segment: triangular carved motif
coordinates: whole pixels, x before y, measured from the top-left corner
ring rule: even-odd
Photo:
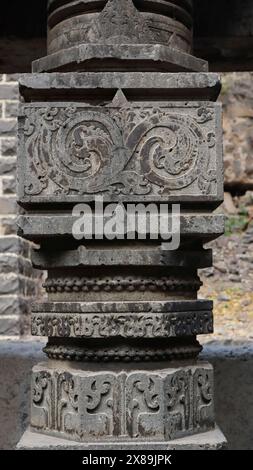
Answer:
[[[114,97],[110,106],[121,107],[129,106],[129,103],[125,95],[121,89],[118,89]]]
[[[145,42],[149,39],[150,31],[140,13],[136,8],[131,0],[108,0],[105,7],[95,22],[97,30],[101,39],[107,44],[125,44],[143,42],[140,40],[145,38]]]

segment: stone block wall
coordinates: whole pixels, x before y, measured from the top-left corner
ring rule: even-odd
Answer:
[[[39,275],[31,266],[30,258],[31,244],[23,240],[16,235],[17,230],[16,223],[16,216],[19,210],[16,203],[16,175],[17,141],[16,133],[17,127],[18,99],[18,87],[16,75],[0,75],[0,335],[6,337],[30,335],[29,316],[30,308],[33,296],[37,296],[40,285]]]
[[[232,73],[224,74],[222,79],[223,85],[221,98],[223,103],[224,152],[225,174],[225,187],[227,191],[242,193],[253,188],[253,159],[252,159],[253,145],[253,73],[249,72],[243,72],[239,73]]]

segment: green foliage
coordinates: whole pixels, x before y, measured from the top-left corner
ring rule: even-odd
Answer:
[[[249,220],[248,212],[245,208],[241,208],[238,214],[238,215],[233,216],[229,216],[226,218],[225,229],[225,236],[228,236],[233,234],[234,233],[242,233],[247,227]]]

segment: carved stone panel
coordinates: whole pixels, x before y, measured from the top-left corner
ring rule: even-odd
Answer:
[[[160,107],[140,106],[88,108],[76,103],[63,105],[56,103],[51,106],[32,104],[22,106],[19,121],[20,143],[19,195],[21,201],[32,202],[69,202],[93,199],[95,195],[100,195],[109,200],[116,196],[118,200],[126,201],[135,199],[148,201],[181,200],[215,201],[220,199],[222,194],[222,162],[220,118],[220,105],[211,103],[201,104],[195,103],[187,104],[173,103]]]
[[[213,371],[210,365],[203,363],[191,366],[150,371],[143,370],[111,372],[100,371],[94,372],[84,372],[80,370],[70,372],[47,368],[41,365],[35,367],[33,373],[31,423],[33,430],[78,441],[92,440],[100,437],[118,439],[122,438],[134,440],[150,438],[168,441],[172,439],[200,432],[207,431],[214,428],[213,403]]]
[[[36,313],[32,314],[32,334],[35,336],[40,336],[70,338],[138,338],[163,338],[188,336],[212,333],[213,327],[212,311],[185,312],[166,314],[139,314],[135,313],[119,314],[64,314],[58,313],[54,314]]]

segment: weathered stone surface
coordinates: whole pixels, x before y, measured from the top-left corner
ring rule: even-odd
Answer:
[[[214,103],[219,87],[218,77],[203,74],[165,75],[156,72],[160,70],[176,72],[207,71],[207,64],[190,55],[192,18],[191,3],[179,0],[168,2],[146,0],[144,9],[131,0],[113,0],[93,5],[87,0],[79,2],[50,3],[48,56],[35,62],[34,71],[75,71],[79,74],[58,74],[23,78],[20,87],[25,103],[20,107],[19,126],[19,203],[25,211],[18,222],[20,236],[40,242],[39,263],[47,265],[48,275],[44,285],[49,301],[33,307],[33,331],[35,335],[48,335],[48,342],[43,350],[51,360],[34,368],[31,425],[36,432],[79,442],[111,440],[134,442],[153,440],[167,444],[170,440],[214,429],[213,390],[212,367],[196,361],[202,349],[195,336],[212,330],[212,304],[198,301],[197,294],[200,285],[197,268],[211,261],[209,253],[200,261],[204,243],[217,237],[224,231],[224,217],[211,213],[221,202],[223,194],[221,111],[219,104]],[[80,215],[72,215],[73,204],[88,201],[94,223],[97,195],[103,196],[105,203],[134,202],[162,204],[181,203],[179,251],[170,255],[168,245],[159,246],[163,237],[152,237],[149,213],[144,223],[149,237],[149,253],[141,254],[148,247],[134,228],[130,241],[121,231],[118,241],[102,238],[89,240],[87,244],[94,253],[94,261],[85,253],[84,241],[73,236],[73,225]],[[132,249],[132,264],[128,264],[126,256]],[[80,74],[84,70],[100,73]],[[48,265],[49,251],[54,253]],[[139,256],[134,261],[134,250]]]
[[[106,101],[110,101],[118,90],[122,90],[127,99],[131,102],[137,96],[141,101],[146,101],[147,96],[151,99],[175,100],[214,101],[217,99],[221,89],[221,84],[219,75],[212,73],[161,73],[157,72],[151,73],[143,73],[134,71],[125,73],[117,72],[91,73],[93,72],[65,73],[21,74],[19,77],[19,87],[21,96],[28,102],[52,98],[52,101],[56,98],[64,96],[71,99],[74,97],[84,100],[95,101],[101,96],[101,100]]]
[[[10,176],[8,177],[2,178],[2,187],[3,193],[4,195],[9,194],[13,195],[16,194],[16,180],[14,177]]]
[[[95,250],[84,245],[80,245],[77,249],[69,250],[57,250],[55,246],[52,251],[37,249],[32,251],[31,257],[34,267],[41,269],[63,268],[93,266],[141,266],[145,267],[151,265],[155,267],[162,266],[170,267],[195,268],[205,268],[212,265],[212,251],[208,249],[196,251],[192,250],[186,251],[181,250],[173,251],[166,249],[166,245],[162,243],[157,246],[149,247],[145,244],[146,248],[124,249],[120,246],[111,249],[107,248],[106,250],[99,249]]]
[[[1,273],[7,273],[16,272],[20,274],[21,275],[28,277],[34,277],[35,275],[35,270],[33,273],[33,269],[30,260],[27,259],[22,256],[18,256],[14,254],[10,253],[2,254],[0,252],[0,269]]]
[[[13,295],[7,294],[9,295],[1,295],[0,298],[0,314],[1,318],[6,315],[6,316],[10,316],[12,315],[17,317],[17,316],[21,314],[23,315],[27,315],[31,313],[31,305],[33,300],[31,298],[21,297],[23,296],[17,294]]]
[[[15,175],[16,169],[16,158],[14,157],[3,157],[5,158],[0,158],[0,175]]]
[[[6,337],[16,337],[29,335],[30,331],[30,316],[28,315],[16,315],[10,314],[12,315],[8,315],[0,316],[0,335]]]
[[[208,64],[202,60],[190,55],[192,48],[192,9],[190,4],[180,1],[174,2],[157,1],[154,3],[146,0],[144,9],[131,0],[109,0],[103,5],[97,3],[95,7],[89,0],[75,3],[69,2],[51,7],[48,22],[48,56],[33,62],[33,72],[41,72],[65,69],[67,71],[87,69],[96,70],[156,70],[160,67],[168,71],[208,71]]]
[[[131,450],[140,451],[144,450],[148,451],[185,450],[221,450],[227,448],[227,442],[223,434],[217,426],[213,431],[210,431],[166,442],[152,441],[148,443],[144,441],[138,442],[134,440],[117,442],[113,439],[111,442],[105,441],[101,441],[96,443],[90,442],[88,444],[84,443],[80,443],[50,436],[46,436],[27,430],[18,444],[17,450],[77,450],[88,451]]]
[[[157,1],[155,5],[150,1],[145,1],[145,11],[138,10],[139,5],[134,4],[131,0],[109,0],[103,5],[97,4],[95,8],[91,0],[83,2],[66,2],[62,5],[50,6],[48,41],[48,54],[67,49],[74,45],[86,43],[112,44],[125,42],[130,44],[157,43],[164,43],[172,48],[191,53],[192,43],[192,8],[189,2],[180,1],[167,3],[163,1]]]
[[[183,301],[179,301],[157,302],[159,301],[151,302],[105,302],[37,302],[33,304],[33,312],[37,313],[42,312],[48,313],[52,312],[57,313],[116,313],[134,313],[139,312],[146,313],[187,312],[191,312],[211,309],[213,304],[212,301],[204,300],[195,300]]]
[[[33,367],[31,424],[33,430],[47,434],[83,442],[96,439],[111,438],[115,440],[120,438],[131,439],[153,438],[167,441],[196,433],[214,429],[213,390],[213,370],[209,364],[200,362],[190,366],[164,368],[154,371],[147,369],[116,368],[106,371],[97,366],[96,370],[67,370],[61,367],[51,368],[43,364]]]
[[[30,215],[18,216],[17,223],[20,235],[25,238],[35,240],[39,240],[57,235],[57,237],[72,237],[72,232],[73,224],[77,218],[77,217],[65,215],[45,216]],[[223,234],[224,230],[224,215],[198,215],[180,214],[181,236],[194,236],[200,239],[209,240],[214,239]]]
[[[146,275],[140,272],[129,276],[129,269],[124,269],[121,275],[112,273],[109,277],[107,273],[98,271],[90,277],[87,272],[83,273],[78,272],[76,276],[71,275],[63,271],[62,273],[50,273],[43,286],[48,294],[50,301],[61,301],[65,298],[70,301],[110,301],[114,302],[119,301],[134,301],[139,302],[151,300],[159,300],[196,299],[198,291],[202,284],[198,276],[191,271],[187,273],[179,272],[172,273],[168,276],[165,275],[167,269],[165,268],[162,272],[151,275]]]
[[[252,153],[253,149],[252,130],[253,104],[253,96],[252,73],[242,73],[238,74],[226,74],[223,78],[223,92],[221,96],[224,109],[224,118],[223,122],[224,132],[224,145],[225,183],[226,187],[230,189],[244,190],[253,188],[253,176]]]
[[[16,202],[16,198],[14,197],[9,196],[7,197],[1,197],[0,195],[0,214],[16,214],[17,210]]]
[[[202,350],[202,347],[196,339],[196,337],[169,338],[144,338],[141,342],[139,338],[135,339],[110,338],[96,339],[80,339],[51,337],[43,350],[50,359],[60,361],[68,361],[73,364],[77,363],[99,363],[118,363],[122,364],[127,363],[155,363],[179,361],[195,361]]]
[[[215,399],[216,419],[228,438],[228,450],[252,450],[253,445],[252,441],[253,423],[251,418],[253,411],[252,391],[253,383],[252,369],[253,365],[253,348],[252,341],[236,341],[228,343],[224,336],[224,340],[211,341],[203,350],[202,357],[213,364],[215,372]],[[45,341],[32,340],[20,341],[5,341],[2,338],[0,346],[0,395],[1,421],[0,432],[0,449],[13,449],[19,440],[28,423],[30,412],[30,381],[31,369],[35,363],[44,361],[41,349]],[[210,435],[213,431],[180,439],[181,444],[186,440],[199,447],[204,441],[207,450],[213,441]],[[59,439],[33,432],[30,442],[30,448],[40,446],[46,446],[49,440],[53,448],[53,443],[59,443]],[[93,445],[99,446],[99,442],[92,444],[89,440],[88,444],[71,441],[60,440],[61,444],[65,445],[65,449],[74,448],[82,450],[91,450]],[[125,445],[126,449],[135,448],[136,444],[127,442]],[[103,450],[109,450],[109,442],[103,440]],[[154,441],[146,445],[148,450],[158,445]],[[162,444],[173,448],[173,441]],[[111,448],[118,448],[120,444],[111,443]],[[139,449],[143,450],[145,444],[142,440]],[[205,441],[201,440],[203,435]]]
[[[3,336],[19,336],[20,334],[20,319],[18,315],[7,315],[3,317],[0,317],[0,335]]]
[[[21,255],[26,258],[30,258],[31,248],[31,244],[25,240],[20,238],[21,237],[13,236],[7,236],[3,237],[0,237],[0,253],[12,253],[17,255]]]
[[[117,314],[117,313],[98,314],[56,313],[58,314],[33,313],[32,318],[32,335],[39,336],[85,338],[156,338],[189,336],[212,333],[213,329],[212,310],[190,312],[186,312],[175,313],[144,313],[140,314],[136,313]]]
[[[16,119],[11,119],[5,120],[7,119],[0,119],[0,132],[3,137],[7,137],[11,136],[16,132],[17,128],[17,123]]]
[[[0,89],[0,100],[17,100],[19,95],[18,94],[18,84],[16,83],[2,83]]]
[[[1,410],[0,423],[0,446],[1,450],[9,450],[14,449],[21,436],[28,424],[30,412],[30,407],[31,369],[35,363],[43,360],[43,356],[41,349],[43,346],[43,341],[19,340],[16,339],[8,340],[1,337],[0,342],[0,406]]]
[[[16,156],[17,152],[17,141],[15,137],[11,137],[9,138],[1,138],[0,145],[0,150],[1,156],[8,157],[12,157]],[[4,163],[4,162],[5,161],[1,162]]]
[[[179,72],[208,72],[208,65],[206,61],[168,47],[163,45],[154,45],[144,44],[140,46],[127,44],[117,45],[92,45],[86,45],[75,46],[63,51],[44,57],[33,62],[32,70],[36,73],[51,71],[68,72],[79,69],[81,71],[106,71],[111,70],[128,71],[148,71],[152,72],[156,71]]]
[[[159,108],[133,104],[120,107],[106,107],[86,108],[78,103],[55,104],[47,108],[32,104],[23,106],[19,119],[19,131],[21,135],[19,153],[19,198],[22,203],[41,202],[78,202],[91,199],[96,195],[103,195],[105,200],[129,201],[136,200],[155,201],[186,201],[221,202],[223,194],[221,110],[219,105],[211,103],[189,103],[187,107],[183,103],[171,102]],[[38,150],[33,147],[39,143]],[[82,160],[87,153],[86,161]]]
[[[17,216],[8,214],[9,215],[0,216],[0,234],[3,236],[15,235],[17,231],[16,218],[16,217]]]
[[[5,116],[7,119],[11,119],[12,118],[16,119],[18,114],[18,101],[7,101],[5,105]]]
[[[20,295],[25,296],[32,297],[30,296],[35,296],[38,290],[38,283],[34,280],[24,276],[14,273],[10,273],[6,274],[0,273],[0,295],[5,294],[15,294],[15,292],[20,292]]]

